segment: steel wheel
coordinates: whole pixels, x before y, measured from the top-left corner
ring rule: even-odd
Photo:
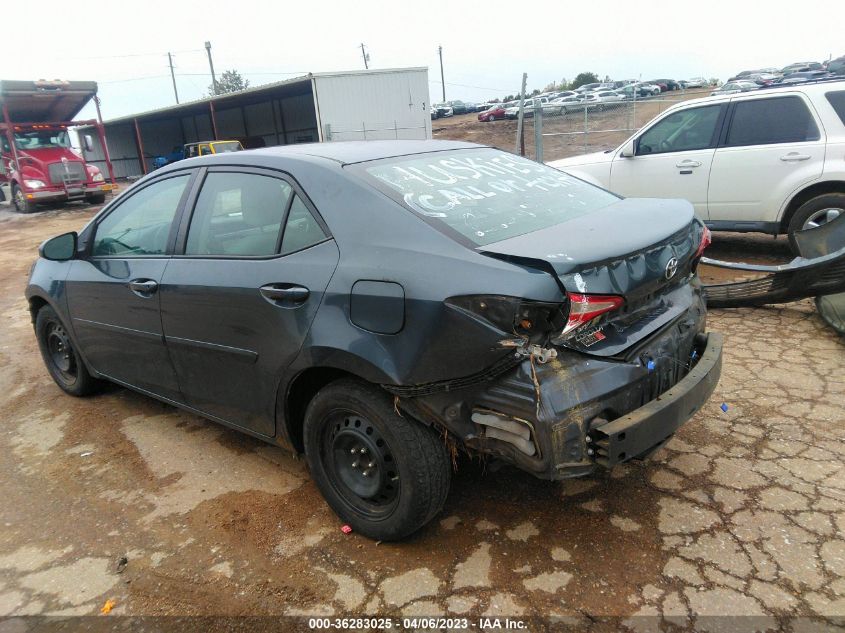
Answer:
[[[826,224],[834,220],[844,213],[845,213],[845,209],[839,208],[825,208],[812,213],[805,221],[802,228],[803,230],[817,228]]]
[[[47,326],[46,341],[49,358],[56,372],[62,376],[68,383],[72,383],[76,380],[78,373],[75,357],[70,339],[62,324],[56,322],[52,322]]]
[[[399,476],[390,447],[377,430],[366,418],[351,411],[340,410],[332,413],[324,428],[323,450],[321,457],[323,465],[336,492],[348,503],[369,518],[375,519],[390,513],[398,502]]]

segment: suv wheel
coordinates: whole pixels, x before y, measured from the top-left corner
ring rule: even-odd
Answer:
[[[804,203],[793,216],[789,225],[789,232],[817,228],[835,219],[841,215],[845,214],[845,193],[832,193],[818,196]]]
[[[66,328],[52,307],[45,305],[37,312],[35,327],[36,335],[42,357],[51,376],[58,386],[67,393],[74,396],[84,396],[95,392],[102,386],[102,381],[95,378],[88,372],[81,358],[75,349]]]
[[[340,518],[365,536],[380,540],[397,540],[409,535],[430,521],[442,508],[448,493],[451,475],[449,458],[443,441],[434,430],[397,414],[390,396],[379,388],[357,380],[342,380],[330,384],[319,392],[307,406],[304,424],[305,455],[313,478],[327,502]]]

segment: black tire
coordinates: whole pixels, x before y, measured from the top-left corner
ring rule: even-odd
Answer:
[[[813,228],[826,222],[820,220],[828,221],[845,214],[845,193],[829,193],[817,196],[807,201],[799,207],[790,220],[787,231],[790,238],[789,242],[793,252],[797,255],[794,241],[790,236],[797,231]]]
[[[808,221],[812,220],[825,210],[833,210],[838,211],[840,216],[845,213],[845,193],[830,193],[817,196],[811,199],[800,206],[790,220],[788,230],[789,233],[813,227],[808,225]]]
[[[12,185],[12,197],[15,208],[18,213],[23,213],[27,214],[36,211],[36,204],[30,200],[26,199],[20,187],[16,183]]]
[[[304,423],[305,454],[312,477],[329,505],[339,517],[357,532],[376,540],[399,540],[415,532],[436,516],[442,508],[449,491],[451,472],[450,460],[443,439],[432,429],[396,413],[392,398],[379,388],[357,380],[344,379],[329,384],[314,397],[307,407]]]
[[[50,375],[59,387],[68,394],[79,397],[89,395],[99,390],[102,386],[103,382],[93,377],[87,370],[79,354],[75,349],[65,326],[52,307],[45,304],[36,315],[35,331],[42,357]]]
[[[101,205],[105,203],[106,198],[105,194],[98,194],[96,195],[90,196],[86,199],[88,203],[94,205]]]

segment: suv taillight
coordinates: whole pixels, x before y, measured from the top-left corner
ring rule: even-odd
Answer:
[[[559,336],[565,337],[602,314],[609,312],[623,305],[625,299],[621,296],[607,295],[592,295],[567,292],[570,304],[567,323]]]

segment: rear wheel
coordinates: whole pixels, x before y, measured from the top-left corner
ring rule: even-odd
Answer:
[[[103,383],[90,375],[78,353],[75,349],[66,328],[52,307],[45,305],[37,312],[35,328],[36,335],[42,357],[51,376],[59,387],[67,393],[76,396],[84,396],[93,393],[99,389]]]
[[[101,205],[105,203],[105,194],[99,194],[93,195],[88,197],[87,200],[89,204],[97,205]]]
[[[22,190],[17,184],[13,184],[12,189],[12,195],[15,208],[18,213],[33,213],[36,209],[36,204],[32,201],[26,198]]]
[[[431,520],[442,508],[448,493],[451,475],[449,458],[443,441],[434,430],[397,414],[390,396],[380,389],[357,380],[342,380],[330,384],[319,392],[309,404],[304,421],[305,453],[311,474],[325,499],[341,519],[366,536],[380,540],[398,540],[411,534]]]
[[[796,231],[817,228],[834,220],[845,213],[845,193],[830,193],[817,196],[802,204],[790,220],[788,231],[791,233]]]

